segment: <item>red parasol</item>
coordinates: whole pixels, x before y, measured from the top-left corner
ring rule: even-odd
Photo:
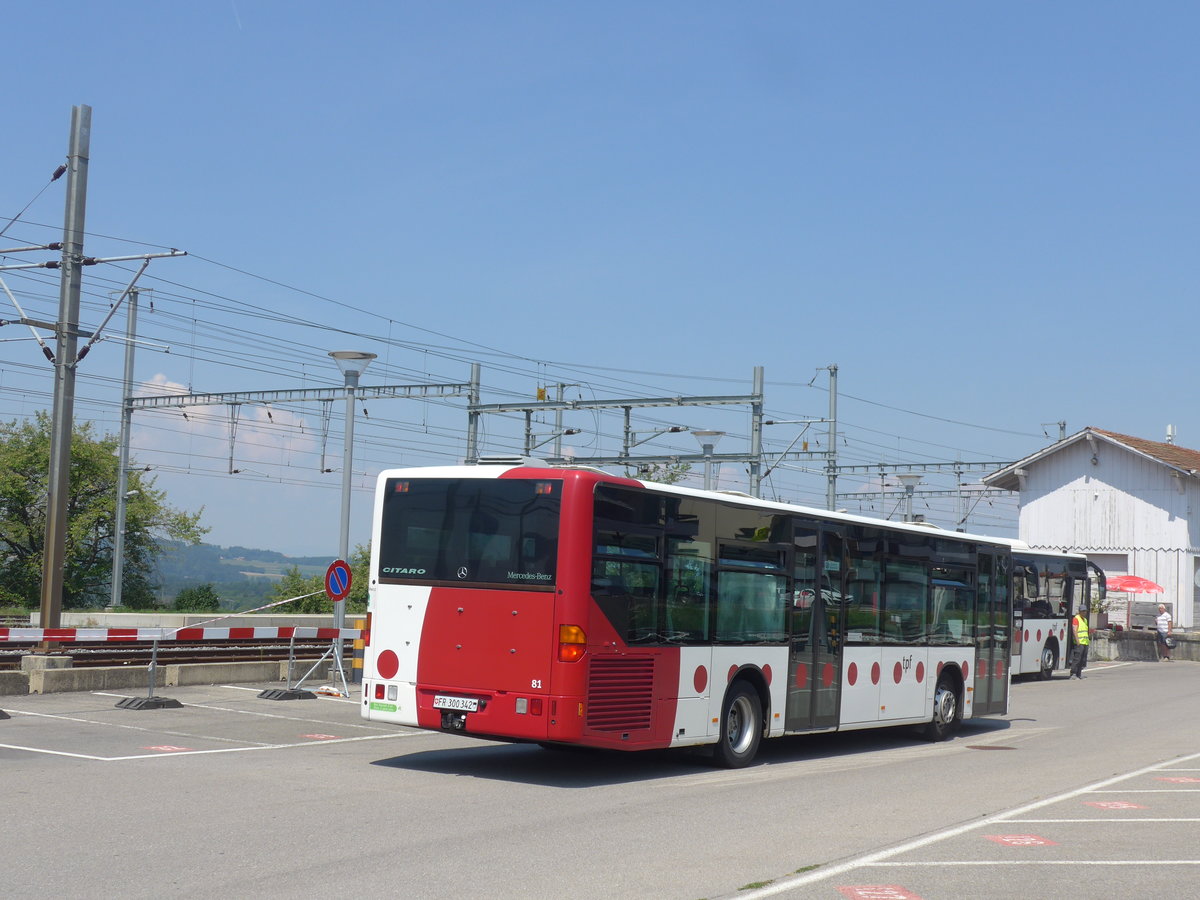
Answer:
[[[1136,575],[1114,575],[1106,578],[1106,590],[1127,593],[1164,593],[1164,588],[1153,581]]]

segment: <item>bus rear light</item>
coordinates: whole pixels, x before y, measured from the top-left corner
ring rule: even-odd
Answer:
[[[385,687],[383,683],[376,683],[374,686],[374,697],[378,700],[383,700],[384,698]]]
[[[543,698],[524,698],[522,697],[515,700],[515,712],[520,715],[526,714],[540,716],[543,714],[544,704]]]
[[[574,625],[560,625],[558,659],[564,662],[573,662],[582,659],[586,650],[586,636],[582,628]]]
[[[365,626],[362,632],[362,639],[364,643],[364,647],[369,647],[371,638],[372,616],[374,615],[369,611],[366,613]]]

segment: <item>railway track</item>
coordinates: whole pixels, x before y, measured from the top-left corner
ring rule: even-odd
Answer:
[[[280,661],[288,659],[291,640],[284,638],[209,640],[201,642],[163,641],[158,643],[157,662],[159,666],[179,664],[239,662]],[[54,654],[70,657],[73,667],[149,666],[154,642],[132,642],[80,642],[59,644]],[[18,670],[21,665],[21,658],[38,647],[37,642],[11,642],[0,645],[0,671]],[[330,648],[330,640],[297,639],[294,646],[295,660],[316,660]],[[344,651],[347,661],[351,653],[350,642],[345,642]]]

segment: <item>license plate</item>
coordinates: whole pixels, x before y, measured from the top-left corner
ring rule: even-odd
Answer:
[[[472,712],[478,711],[480,701],[476,698],[471,698],[441,695],[436,695],[432,706],[437,709],[442,709]]]

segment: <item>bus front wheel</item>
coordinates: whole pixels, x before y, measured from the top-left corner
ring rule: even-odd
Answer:
[[[745,681],[739,681],[732,686],[724,701],[720,737],[713,751],[714,761],[723,767],[738,768],[750,765],[756,754],[762,737],[762,703],[757,691]]]
[[[935,693],[933,712],[931,720],[925,727],[925,737],[932,741],[946,740],[959,725],[959,696],[952,681],[944,676],[938,682]]]
[[[1044,646],[1041,654],[1040,661],[1039,678],[1042,680],[1048,680],[1052,678],[1054,672],[1058,666],[1058,653],[1056,648],[1049,643]]]

